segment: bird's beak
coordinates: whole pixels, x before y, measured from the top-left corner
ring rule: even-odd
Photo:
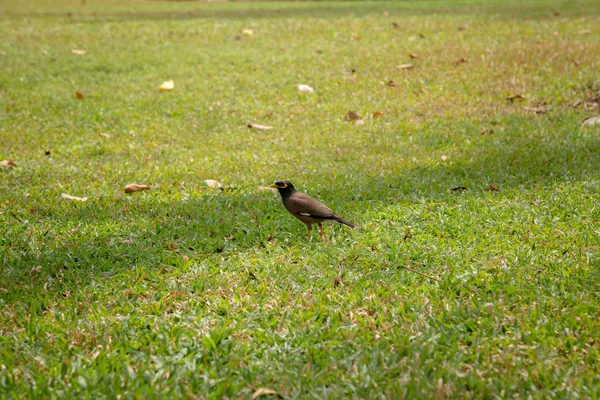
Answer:
[[[268,186],[271,188],[279,188],[274,184],[272,184]]]

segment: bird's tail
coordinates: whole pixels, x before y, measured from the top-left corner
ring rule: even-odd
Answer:
[[[338,219],[335,219],[336,222],[349,226],[351,228],[355,228],[355,225],[354,225],[350,222],[340,217],[336,218]]]

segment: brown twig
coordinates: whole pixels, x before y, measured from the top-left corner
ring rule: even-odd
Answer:
[[[442,281],[438,278],[422,273],[412,269],[406,266],[400,266],[404,269],[415,273],[421,275],[425,277],[436,281],[442,283]]]

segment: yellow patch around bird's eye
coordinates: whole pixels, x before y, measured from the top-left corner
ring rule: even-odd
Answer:
[[[282,188],[286,188],[289,186],[285,183],[284,182]]]

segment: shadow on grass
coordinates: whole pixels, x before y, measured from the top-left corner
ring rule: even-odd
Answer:
[[[100,199],[66,208],[32,209],[29,215],[3,215],[13,221],[0,243],[1,255],[0,259],[1,297],[11,300],[27,298],[31,302],[38,298],[47,300],[47,296],[37,296],[44,291],[54,291],[54,298],[59,298],[70,291],[113,276],[135,276],[135,269],[155,271],[184,266],[186,256],[199,263],[212,260],[221,264],[229,255],[263,248],[275,237],[282,246],[293,246],[294,242],[284,243],[284,235],[291,233],[299,241],[306,240],[304,235],[297,235],[303,228],[284,213],[276,193],[238,191],[197,194],[186,201],[166,201],[159,198],[160,192]],[[579,116],[558,114],[554,117],[528,117],[516,116],[508,119],[509,132],[474,136],[469,149],[461,149],[461,154],[430,167],[420,166],[389,177],[363,176],[357,170],[351,180],[344,179],[345,188],[333,187],[321,193],[322,198],[348,203],[359,193],[360,197],[349,209],[374,211],[402,198],[410,202],[429,201],[447,202],[456,194],[451,187],[466,186],[465,195],[478,197],[493,184],[499,189],[499,196],[509,200],[526,192],[560,185],[585,183],[583,191],[589,190],[590,196],[598,189],[597,167],[600,163],[600,142],[593,128],[582,128],[577,123]],[[367,223],[356,213],[346,217],[362,225]]]

